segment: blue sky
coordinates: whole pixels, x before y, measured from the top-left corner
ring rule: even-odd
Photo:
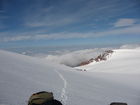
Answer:
[[[98,45],[102,46],[107,45],[133,44],[140,43],[140,0],[0,0],[0,48],[9,47],[16,47],[39,46],[57,46],[86,45]]]

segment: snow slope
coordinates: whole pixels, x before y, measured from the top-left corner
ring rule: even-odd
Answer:
[[[99,72],[114,73],[125,73],[125,74],[127,73],[131,74],[135,73],[136,74],[140,74],[140,70],[138,69],[140,64],[140,49],[121,49],[117,50],[114,50],[114,53],[110,56],[112,57],[109,57],[107,61],[95,62],[91,63],[91,64],[79,67],[76,67],[80,69],[85,69],[91,72]]]
[[[63,81],[55,70],[56,68],[53,67],[53,64],[51,64],[46,61],[39,59],[29,57],[22,55],[11,53],[3,51],[0,51],[0,92],[1,94],[0,99],[0,103],[6,105],[26,105],[27,103],[27,101],[30,95],[34,92],[45,90],[48,91],[52,91],[56,93],[56,97],[58,98],[60,97],[61,99],[61,93],[63,86]],[[58,66],[58,68],[62,68],[60,67]]]
[[[140,69],[139,71],[140,65],[140,49],[134,50],[125,50],[116,50],[110,59],[106,62],[101,62],[97,64],[92,64],[82,67],[88,70],[87,72],[80,72],[73,68],[68,67],[52,62],[52,63],[44,59],[30,57],[23,55],[18,54],[4,51],[0,51],[0,105],[27,105],[27,101],[30,95],[35,92],[42,91],[52,91],[55,98],[61,100],[64,105],[107,105],[114,101],[121,101],[126,102],[130,105],[140,105]]]

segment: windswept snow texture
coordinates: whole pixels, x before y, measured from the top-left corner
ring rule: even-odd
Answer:
[[[23,55],[8,52],[4,51],[0,51],[0,105],[27,105],[28,98],[35,92],[42,91],[53,91],[55,99],[61,100],[64,105],[108,105],[112,102],[116,101],[129,103],[127,105],[140,105],[140,49],[123,49],[119,50],[115,50],[115,53],[106,61],[101,62],[97,63],[93,63],[85,66],[79,67],[79,69],[86,69],[87,71],[80,72],[75,70],[78,68],[72,68],[61,65],[55,62],[51,62],[44,59],[30,57]]]

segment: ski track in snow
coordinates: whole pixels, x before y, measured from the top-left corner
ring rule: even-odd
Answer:
[[[64,84],[64,85],[61,92],[61,98],[64,105],[66,105],[66,102],[68,98],[66,94],[67,82],[66,80],[61,73],[56,70],[55,71],[59,76],[62,80]]]

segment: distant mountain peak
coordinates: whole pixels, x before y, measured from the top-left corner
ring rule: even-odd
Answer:
[[[78,66],[82,66],[87,65],[93,62],[98,62],[107,60],[109,55],[110,55],[115,51],[109,50],[104,51],[102,54],[101,54],[98,56],[94,58],[92,58],[86,61],[80,63]]]

